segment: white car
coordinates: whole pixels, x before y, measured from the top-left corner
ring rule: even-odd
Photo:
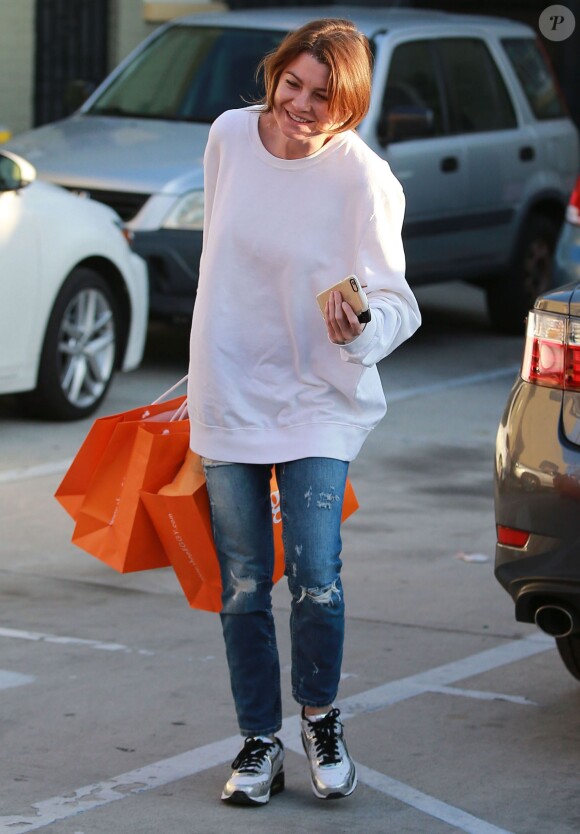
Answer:
[[[145,262],[130,250],[117,214],[102,204],[67,192],[62,188],[36,180],[35,168],[24,159],[6,151],[0,151],[0,394],[19,393],[28,409],[41,418],[66,420],[83,418],[94,412],[104,398],[116,370],[132,370],[140,363],[144,351],[148,317],[148,277]]]

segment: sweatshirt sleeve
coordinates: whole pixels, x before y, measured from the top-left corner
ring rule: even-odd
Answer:
[[[405,199],[401,185],[388,169],[387,184],[374,195],[374,209],[360,243],[354,271],[365,288],[371,310],[371,320],[355,340],[340,348],[342,360],[371,367],[392,352],[415,332],[420,325],[421,318],[417,302],[405,278],[405,258],[401,235],[405,206]]]
[[[220,148],[219,133],[219,126],[216,120],[210,129],[203,160],[204,170],[204,236],[206,240],[211,218],[219,167]]]

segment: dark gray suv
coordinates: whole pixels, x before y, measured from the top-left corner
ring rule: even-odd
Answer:
[[[519,331],[536,295],[550,286],[555,241],[578,170],[578,139],[532,29],[513,21],[410,9],[321,7],[265,9],[191,16],[162,26],[118,67],[73,117],[13,138],[8,146],[32,161],[42,178],[86,192],[116,208],[134,235],[134,248],[148,260],[151,285],[151,310],[160,315],[191,314],[195,294],[203,217],[202,157],[210,124],[224,109],[243,106],[258,95],[253,74],[259,58],[276,46],[286,32],[315,17],[348,16],[368,35],[376,59],[370,112],[358,130],[363,139],[388,162],[403,185],[408,200],[404,232],[410,284],[462,279],[484,288],[493,327],[501,331]]]
[[[580,678],[580,284],[574,283],[541,295],[529,315],[521,371],[510,393],[497,434],[495,478],[495,508],[497,531],[495,575],[514,601],[516,620],[523,622],[535,622],[540,629],[554,637],[563,662],[574,677]]]

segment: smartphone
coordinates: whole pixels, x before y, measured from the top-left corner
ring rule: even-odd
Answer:
[[[357,277],[353,273],[341,281],[323,291],[316,296],[318,304],[323,315],[328,298],[333,291],[338,291],[341,293],[343,300],[350,304],[360,323],[368,323],[371,319],[371,312],[369,306],[367,297]]]

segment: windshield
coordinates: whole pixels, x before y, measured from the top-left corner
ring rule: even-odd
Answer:
[[[276,47],[284,36],[284,32],[211,27],[175,26],[167,30],[136,57],[108,87],[87,112],[96,115],[119,115],[145,118],[210,123],[225,110],[252,104],[263,96],[253,75],[261,58]]]

